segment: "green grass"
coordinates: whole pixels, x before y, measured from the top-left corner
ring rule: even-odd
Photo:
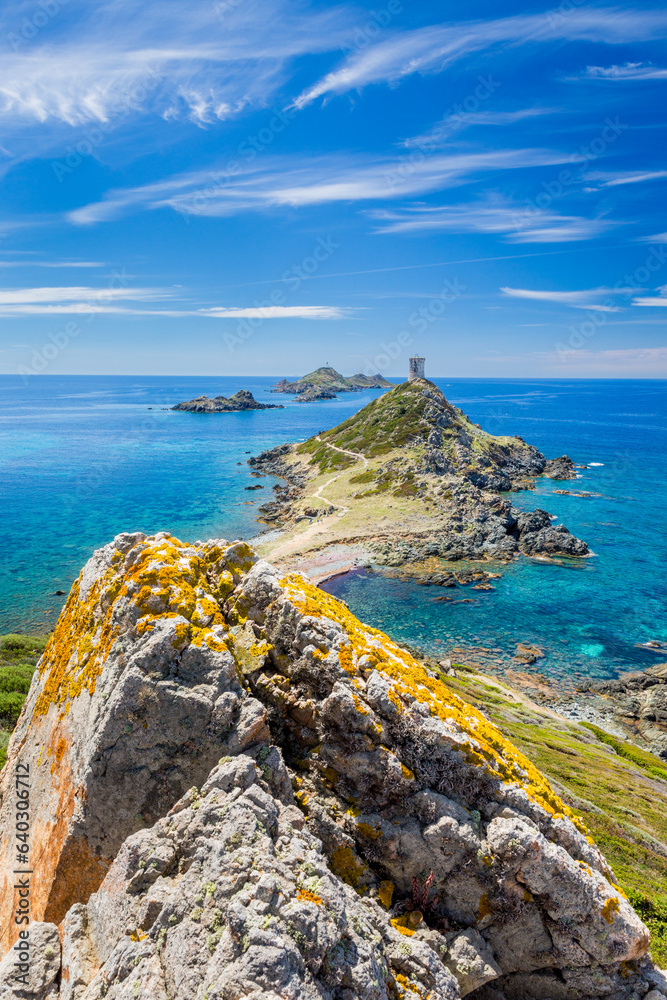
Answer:
[[[297,447],[297,454],[310,454],[312,463],[318,465],[321,473],[341,471],[353,465],[359,460],[341,453],[312,438]]]
[[[369,483],[375,481],[376,471],[369,469],[361,473],[350,478],[349,482],[355,484]]]
[[[4,766],[8,742],[28,692],[36,664],[46,644],[46,637],[9,634],[0,637],[0,768]]]
[[[344,448],[362,453],[369,458],[383,455],[406,444],[426,439],[431,428],[423,415],[429,402],[422,396],[422,389],[403,383],[375,400],[344,422],[321,436],[323,440]]]
[[[556,720],[540,710],[519,703],[508,691],[489,684],[484,677],[469,671],[455,678],[441,675],[443,682],[462,698],[484,710],[503,732],[553,783],[561,797],[581,816],[613,869],[618,882],[651,932],[653,958],[660,967],[667,967],[667,770],[657,757],[590,724],[579,724]]]
[[[667,768],[660,766],[658,759],[652,754],[609,734],[593,724],[586,722],[580,724],[595,734],[600,741],[612,747],[617,754],[639,765],[656,777],[667,780]]]

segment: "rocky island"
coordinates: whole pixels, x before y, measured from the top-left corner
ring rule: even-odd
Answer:
[[[491,720],[454,691],[457,682],[351,614],[346,607],[297,574],[283,575],[242,542],[187,545],[165,532],[123,534],[95,553],[80,574],[40,660],[8,751],[0,792],[0,888],[1,932],[0,997],[36,1000],[204,1000],[460,1000],[665,1000],[667,978],[651,961],[649,931],[631,904],[580,814]],[[21,775],[28,775],[30,809],[29,922],[21,939],[13,915],[25,907],[16,885],[16,805]],[[542,725],[566,746],[568,729],[497,688],[495,700],[523,736]],[[590,733],[590,755],[599,753]]]
[[[228,398],[220,395],[213,398],[203,395],[192,400],[180,403],[170,408],[174,410],[201,413],[228,412],[235,412],[249,410],[262,410],[274,408],[285,408],[280,404],[266,404],[258,402],[248,390],[240,390]]]
[[[506,560],[521,554],[537,557],[581,557],[590,554],[587,546],[540,508],[529,513],[515,508],[506,493],[533,488],[536,476],[571,476],[573,464],[566,455],[551,464],[537,449],[518,438],[489,435],[446,399],[438,387],[425,378],[417,377],[394,387],[338,426],[299,445],[284,444],[248,461],[252,468],[284,478],[288,485],[274,487],[275,498],[258,509],[264,523],[282,528],[281,535],[259,543],[261,553],[285,568],[297,568],[320,580],[347,565],[367,561],[394,567],[429,560]]]
[[[349,377],[343,376],[333,368],[328,366],[323,366],[297,380],[291,382],[286,379],[280,380],[271,391],[277,393],[284,393],[295,394],[300,400],[309,401],[335,398],[335,393],[357,391],[370,388],[392,388],[393,384],[379,374],[368,376],[359,373]]]

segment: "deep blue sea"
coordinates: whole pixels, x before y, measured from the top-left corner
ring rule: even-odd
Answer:
[[[262,479],[263,491],[245,491],[253,483],[246,462],[249,455],[286,441],[300,440],[337,424],[377,395],[375,391],[346,394],[333,401],[304,404],[268,391],[276,378],[237,377],[34,376],[26,386],[20,376],[0,376],[0,505],[2,533],[0,564],[0,632],[15,630],[45,631],[52,627],[65,598],[55,596],[55,590],[67,591],[90,553],[122,530],[167,530],[184,540],[249,537],[264,529],[255,522],[255,508],[267,498],[274,480]],[[579,464],[595,463],[577,483],[540,481],[537,491],[515,494],[512,501],[521,508],[544,507],[587,542],[596,556],[567,566],[523,559],[503,569],[493,591],[460,591],[471,603],[435,602],[436,589],[387,579],[376,573],[353,575],[330,582],[326,588],[344,598],[357,615],[395,637],[446,657],[457,647],[489,649],[501,664],[510,665],[516,641],[538,643],[548,654],[533,668],[547,675],[572,678],[609,676],[667,659],[638,646],[651,640],[667,641],[665,477],[667,450],[667,381],[607,381],[434,379],[452,401],[493,434],[519,434],[551,458],[567,452]],[[203,393],[227,395],[246,387],[261,401],[285,403],[284,410],[212,415],[188,414],[162,408]],[[581,498],[553,494],[554,488],[588,490],[601,496]]]

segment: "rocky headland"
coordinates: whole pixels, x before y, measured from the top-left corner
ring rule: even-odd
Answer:
[[[438,387],[424,378],[395,386],[340,425],[299,445],[282,445],[248,461],[252,468],[284,478],[287,485],[274,486],[275,498],[259,507],[260,520],[283,531],[258,544],[262,554],[286,568],[297,567],[321,580],[345,565],[372,563],[387,566],[418,564],[433,558],[453,563],[463,560],[509,560],[520,554],[540,558],[588,556],[588,547],[542,509],[526,512],[515,507],[506,493],[534,488],[535,477],[572,478],[574,465],[567,455],[551,461],[519,437],[499,437],[488,434],[446,399]]]
[[[650,959],[648,931],[579,814],[486,714],[456,693],[457,670],[446,675],[353,616],[346,607],[297,574],[281,574],[244,543],[216,541],[190,546],[165,533],[153,536],[122,534],[85,564],[38,665],[2,771],[0,821],[1,997],[42,1000],[128,1000],[135,997],[187,1000],[458,1000],[665,1000],[667,979]],[[30,950],[23,984],[16,981],[19,892],[15,885],[17,775],[29,780]],[[511,706],[524,741],[535,714],[524,700]]]
[[[280,404],[266,404],[256,401],[249,390],[239,390],[230,397],[218,396],[212,398],[203,395],[192,400],[179,403],[170,409],[175,410],[200,413],[235,412],[249,410],[262,410],[276,408],[285,408]]]

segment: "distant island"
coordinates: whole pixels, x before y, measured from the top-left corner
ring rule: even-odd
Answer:
[[[284,478],[288,486],[274,486],[275,498],[259,507],[260,520],[283,531],[257,546],[262,555],[283,569],[299,569],[319,581],[358,564],[400,567],[400,572],[448,586],[453,571],[439,562],[510,560],[520,554],[536,557],[581,557],[589,554],[588,546],[541,509],[526,512],[514,506],[506,493],[535,488],[535,476],[567,480],[576,477],[575,464],[566,456],[551,460],[517,436],[490,435],[449,402],[438,387],[422,375],[423,365],[407,382],[399,383],[336,427],[298,444],[285,444],[248,460],[254,470]]]
[[[261,410],[285,407],[280,404],[266,404],[258,402],[248,390],[240,390],[228,398],[221,395],[211,398],[205,395],[200,396],[192,400],[179,403],[170,409],[174,410],[201,413],[232,412],[251,410]]]
[[[324,366],[294,381],[283,379],[274,386],[271,391],[277,393],[284,393],[297,395],[302,402],[336,398],[336,393],[343,392],[359,391],[370,388],[393,388],[393,384],[379,374],[369,376],[359,373],[349,377],[343,376],[333,368],[328,366]]]

